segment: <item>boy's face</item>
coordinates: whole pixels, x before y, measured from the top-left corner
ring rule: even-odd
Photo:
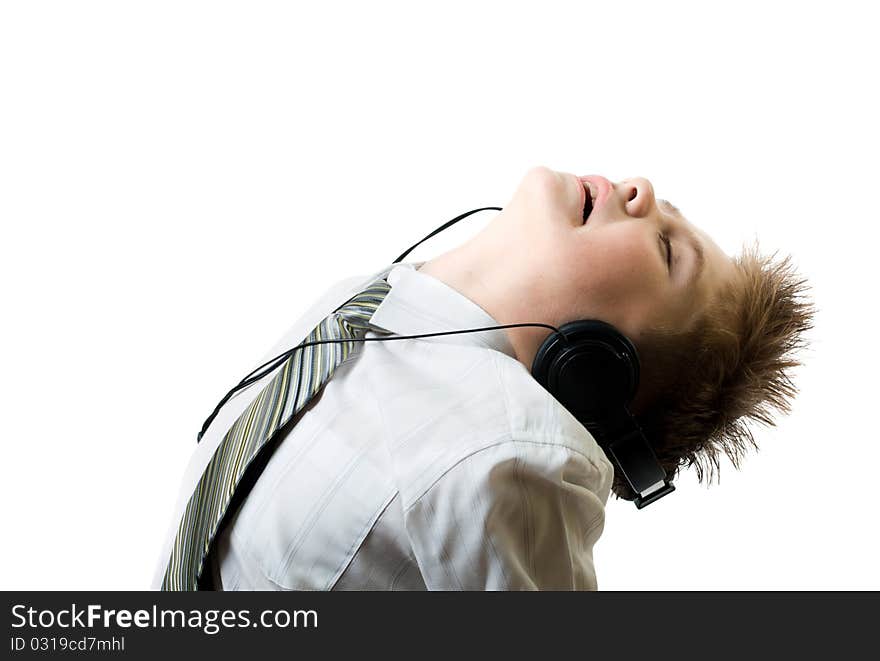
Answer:
[[[690,223],[670,203],[656,199],[650,181],[640,177],[613,183],[596,176],[588,176],[596,203],[587,221],[583,222],[584,182],[576,175],[537,167],[529,170],[503,212],[515,218],[527,249],[518,254],[532,263],[532,272],[541,273],[542,289],[559,311],[558,318],[576,319],[595,318],[611,323],[637,343],[642,330],[661,327],[685,330],[703,307],[735,273],[733,262],[710,237]],[[672,253],[668,256],[666,238]]]

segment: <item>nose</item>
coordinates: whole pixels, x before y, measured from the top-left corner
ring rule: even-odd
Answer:
[[[656,204],[653,187],[649,180],[641,177],[626,179],[617,186],[622,195],[626,211],[630,215],[636,217],[643,217],[651,213]]]

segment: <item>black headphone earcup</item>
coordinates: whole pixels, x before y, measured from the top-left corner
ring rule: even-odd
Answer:
[[[562,326],[546,338],[536,354],[532,368],[532,376],[587,428],[635,494],[633,500],[639,509],[674,491],[675,487],[671,484],[652,447],[628,408],[638,388],[640,373],[639,357],[632,342],[610,324],[596,320],[580,320]]]
[[[531,372],[534,378],[585,425],[600,425],[621,415],[636,393],[639,381],[639,358],[633,343],[610,324],[597,320],[580,320],[565,324],[545,339],[535,356]]]

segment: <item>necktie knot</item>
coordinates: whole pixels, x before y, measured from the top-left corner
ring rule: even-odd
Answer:
[[[378,279],[366,288],[337,308],[334,313],[343,319],[353,329],[364,332],[369,329],[371,318],[391,288],[390,284],[383,278]]]

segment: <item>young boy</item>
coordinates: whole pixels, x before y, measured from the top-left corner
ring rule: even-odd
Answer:
[[[592,547],[602,533],[608,492],[630,500],[633,495],[589,432],[529,374],[536,352],[550,331],[541,327],[519,327],[463,334],[360,344],[357,357],[342,363],[329,380],[277,436],[264,467],[218,531],[206,570],[215,589],[597,589]],[[596,176],[582,178],[537,166],[528,172],[506,207],[474,239],[427,262],[396,265],[386,278],[391,287],[369,322],[398,336],[531,322],[560,326],[578,319],[598,319],[612,324],[635,344],[641,360],[641,383],[631,406],[670,480],[682,466],[696,463],[700,480],[724,451],[735,464],[752,437],[743,422],[751,418],[770,423],[770,408],[786,411],[794,389],[788,373],[813,313],[788,260],[774,263],[751,249],[732,259],[666,201],[656,199],[651,184],[641,177],[614,183]],[[153,585],[159,588],[169,568],[169,553],[184,508],[220,439],[271,378],[267,377],[230,400],[208,428],[190,464]],[[347,280],[331,289],[266,356],[266,360],[300,343],[316,324],[376,278]]]

